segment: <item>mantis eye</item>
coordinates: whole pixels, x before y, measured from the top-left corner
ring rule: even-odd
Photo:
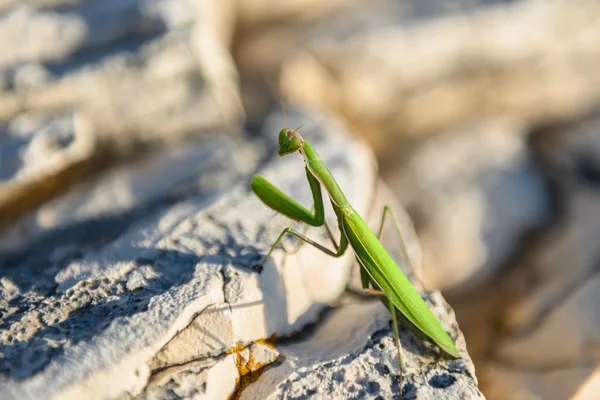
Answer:
[[[293,153],[297,151],[302,148],[303,144],[303,140],[299,133],[293,130],[286,129],[282,129],[279,133],[279,144],[278,155],[282,156]]]

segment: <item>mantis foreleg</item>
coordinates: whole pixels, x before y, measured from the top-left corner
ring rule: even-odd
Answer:
[[[263,202],[276,211],[281,213],[292,219],[314,226],[320,226],[325,225],[328,234],[336,250],[335,252],[330,250],[307,237],[303,234],[289,227],[283,230],[263,260],[256,266],[252,269],[260,269],[286,234],[290,234],[311,245],[331,256],[335,257],[339,257],[344,254],[348,246],[347,239],[342,232],[340,239],[339,246],[335,241],[329,228],[325,222],[324,215],[324,209],[320,185],[319,181],[306,169],[307,177],[314,201],[314,213],[306,209],[299,203],[282,192],[260,175],[255,175],[251,182],[251,188],[259,197]]]
[[[402,367],[401,344],[399,334],[397,317],[396,310],[394,306],[392,301],[388,298],[388,308],[390,313],[392,317],[392,325],[394,332],[396,344],[396,348],[398,357],[399,375],[399,383],[400,393],[402,390]],[[385,292],[379,290],[366,287],[364,290],[366,293],[380,297],[385,297]]]
[[[323,200],[319,181],[306,169],[307,178],[309,183],[314,203],[314,213],[310,211],[277,188],[260,175],[254,175],[251,181],[251,189],[265,204],[274,210],[294,220],[303,222],[312,226],[321,226],[325,223]]]

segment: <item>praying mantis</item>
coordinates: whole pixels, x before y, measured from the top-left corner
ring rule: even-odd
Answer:
[[[351,246],[359,263],[362,288],[367,292],[380,296],[383,301],[387,301],[394,329],[400,374],[400,387],[402,380],[402,362],[396,310],[400,312],[403,321],[411,324],[446,353],[455,358],[461,357],[453,341],[408,279],[358,213],[354,210],[327,166],[309,141],[305,140],[298,131],[285,128],[279,132],[278,154],[282,157],[297,152],[304,158],[306,175],[312,194],[314,205],[310,211],[281,191],[260,175],[254,175],[250,183],[251,190],[270,208],[292,219],[314,227],[324,226],[333,244],[335,251],[329,249],[290,227],[283,230],[262,261],[254,268],[261,268],[285,236],[292,235],[333,257],[341,257]],[[325,189],[337,218],[341,238],[336,242],[326,222],[321,187]],[[387,213],[395,220],[390,208],[386,205],[383,212],[380,228],[380,235]],[[402,248],[406,261],[410,263],[404,244]]]

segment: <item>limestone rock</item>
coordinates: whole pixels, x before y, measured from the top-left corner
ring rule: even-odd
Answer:
[[[291,223],[265,206],[248,189],[249,173],[223,188],[200,172],[187,185],[171,187],[171,197],[159,196],[158,191],[145,191],[144,208],[136,202],[117,204],[126,214],[98,213],[94,219],[85,219],[86,212],[79,212],[78,222],[36,237],[19,255],[2,255],[2,301],[0,377],[0,398],[21,399],[45,397],[105,399],[123,396],[162,397],[167,394],[218,396],[234,392],[239,375],[247,374],[276,359],[276,352],[251,343],[268,337],[289,335],[318,320],[321,311],[344,291],[353,261],[352,255],[336,260],[311,247],[301,246],[295,254],[287,254],[299,244],[289,238],[273,255],[259,275],[244,266],[260,261],[280,231]],[[372,154],[360,143],[346,136],[344,127],[314,114],[295,115],[289,112],[290,123],[306,122],[305,134],[320,152],[357,210],[364,214],[372,198],[376,180]],[[283,190],[308,205],[311,198],[300,155],[271,159],[259,170]],[[230,158],[247,154],[233,147],[208,170],[237,174]],[[87,200],[97,201],[119,191],[103,190],[94,194],[95,185],[84,188],[90,194],[78,196],[84,209]],[[266,127],[271,139],[284,123],[280,116]],[[325,234],[314,230],[309,233],[314,239],[325,242]],[[163,170],[181,166],[165,162]],[[253,164],[259,161],[250,157],[243,160]],[[244,148],[263,144],[243,143]],[[134,183],[136,169],[129,172]],[[64,213],[67,222],[74,217]],[[111,188],[107,182],[99,187]],[[162,199],[153,204],[151,198]]]
[[[74,2],[45,7],[40,4],[13,5],[4,12],[0,21],[0,40],[8,41],[0,58],[0,121],[4,121],[1,144],[0,229],[60,194],[91,175],[111,165],[138,157],[149,149],[202,138],[211,133],[236,134],[243,115],[237,85],[237,75],[228,48],[233,27],[231,23],[232,3],[227,1],[194,3],[186,0],[168,1],[110,1],[97,2]]]
[[[264,76],[277,83],[282,66],[285,78],[293,81],[302,75],[307,92],[298,97],[293,92],[285,93],[285,100],[303,102],[309,98],[308,104],[318,104],[318,109],[325,105],[329,111],[340,112],[333,104],[341,89],[338,83],[347,84],[337,73],[341,71],[336,68],[328,70],[326,66],[336,64],[334,59],[331,64],[321,59],[315,60],[315,65],[309,64],[315,48],[323,48],[325,53],[332,49],[331,57],[337,57],[339,44],[343,44],[352,39],[377,31],[405,26],[419,25],[444,15],[454,15],[460,13],[471,13],[497,2],[493,0],[455,0],[450,3],[442,0],[414,0],[399,2],[392,0],[353,0],[337,1],[294,0],[283,2],[272,0],[257,1],[238,0],[238,32],[234,54],[241,78],[241,90],[247,115],[252,123],[259,123],[274,105],[277,95]],[[300,61],[303,69],[314,67],[316,71],[294,76],[290,60]],[[359,130],[369,142],[373,132]],[[355,56],[361,54],[365,49],[357,46]],[[295,81],[295,88],[301,90],[301,81]],[[349,63],[356,67],[352,55]],[[280,85],[281,92],[285,92],[285,86]],[[322,102],[311,103],[316,99],[322,99]],[[370,108],[366,101],[364,107]]]
[[[150,152],[135,162],[131,162],[107,172],[99,178],[81,185],[76,189],[44,205],[22,218],[5,231],[0,249],[8,250],[21,247],[28,242],[37,240],[53,230],[67,230],[73,226],[94,220],[112,218],[117,225],[141,208],[154,207],[174,197],[182,197],[191,191],[200,192],[209,197],[237,183],[251,172],[260,159],[265,157],[265,151],[259,146],[235,147],[231,140],[214,137],[210,142],[190,143],[183,147],[166,148]],[[231,160],[231,151],[236,151],[238,158]],[[189,180],[195,181],[193,187],[189,187]],[[223,166],[227,163],[228,167],[227,171],[223,171]],[[75,237],[74,248],[79,243]],[[90,236],[83,240],[91,240]]]
[[[314,19],[329,13],[338,12],[346,8],[362,3],[362,0],[354,0],[350,2],[337,0],[326,3],[313,0],[295,0],[286,2],[270,1],[256,2],[249,0],[238,0],[239,17],[242,24],[246,25],[263,23],[271,21],[306,19]],[[310,10],[310,12],[305,11]]]
[[[483,369],[488,380],[487,390],[491,399],[516,398],[571,399],[590,399],[598,396],[597,385],[598,378],[595,373],[600,362],[598,323],[600,317],[597,305],[600,286],[600,277],[594,277],[582,283],[564,302],[545,315],[535,328],[526,335],[509,338],[500,347],[497,352],[497,362],[491,362],[488,368]],[[580,389],[596,385],[596,390],[588,388],[587,392]]]
[[[159,33],[169,28],[176,28],[191,23],[195,17],[194,3],[186,0],[168,1],[153,1],[109,0],[96,3],[90,3],[83,1],[71,1],[67,4],[16,4],[6,9],[0,24],[0,36],[4,51],[0,57],[0,68],[32,61],[37,62],[62,61],[79,51],[105,46],[133,35],[146,36]],[[21,44],[14,47],[15,41]]]
[[[483,395],[478,391],[474,367],[468,355],[463,337],[454,321],[453,314],[438,292],[425,295],[426,300],[456,341],[462,358],[457,360],[445,359],[434,346],[424,342],[402,326],[400,327],[403,363],[403,384],[400,390],[398,383],[398,364],[393,331],[389,323],[390,319],[389,312],[379,301],[350,300],[347,304],[332,312],[316,331],[303,340],[278,346],[284,360],[282,364],[267,369],[258,380],[244,390],[240,399],[271,399],[304,397],[328,399],[362,398],[371,399],[400,399],[400,391],[404,399],[484,399]]]
[[[265,365],[275,362],[279,353],[269,346],[258,343],[253,343],[249,346],[239,351],[214,359],[190,362],[183,365],[176,365],[159,372],[154,375],[143,393],[134,398],[143,400],[177,398],[224,399],[232,395],[231,388],[239,384],[240,379],[259,370]]]

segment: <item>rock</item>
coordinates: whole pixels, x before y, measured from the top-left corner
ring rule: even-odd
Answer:
[[[321,2],[313,0],[296,0],[283,3],[276,1],[264,1],[259,3],[247,0],[238,0],[239,16],[242,25],[257,25],[275,21],[288,20],[292,21],[300,17],[303,19],[315,19],[332,13],[339,12],[350,6],[360,5],[361,0],[355,0],[351,2],[338,1],[332,1],[325,4]],[[309,14],[305,10],[310,10]]]
[[[38,63],[29,63],[17,68],[14,74],[13,83],[15,90],[20,91],[39,89],[51,79],[50,71],[42,65]]]
[[[599,78],[597,73],[600,35],[598,24],[593,23],[600,14],[600,6],[595,1],[584,1],[574,7],[568,2],[531,0],[522,2],[503,3],[464,13],[454,13],[421,21],[397,21],[394,11],[386,13],[387,24],[375,19],[384,28],[366,29],[359,36],[355,29],[316,36],[309,52],[297,52],[283,64],[280,83],[283,93],[294,102],[337,112],[355,126],[381,157],[396,158],[403,138],[447,130],[480,119],[482,115],[506,117],[526,125],[575,117],[596,107],[600,102]],[[337,26],[328,22],[332,30]]]
[[[231,388],[239,384],[240,379],[259,370],[265,365],[275,362],[279,353],[269,346],[261,343],[252,343],[251,345],[241,350],[216,359],[189,362],[184,365],[176,365],[159,372],[154,375],[143,393],[134,398],[142,400],[174,398],[225,399],[232,395]]]
[[[256,382],[248,386],[242,393],[240,400],[308,397],[334,399],[357,398],[400,398],[400,390],[404,399],[438,399],[445,398],[484,399],[483,395],[478,391],[474,367],[468,355],[463,337],[454,321],[453,314],[438,292],[424,296],[436,315],[450,331],[460,350],[462,358],[457,360],[445,359],[434,346],[419,339],[404,327],[400,327],[403,363],[403,389],[398,388],[398,364],[393,331],[389,323],[390,319],[389,313],[380,301],[361,301],[353,300],[332,312],[314,333],[302,340],[277,346],[284,360],[282,364],[267,369]]]
[[[355,37],[368,34],[377,29],[398,27],[398,25],[415,25],[446,15],[452,15],[461,12],[468,13],[486,6],[494,2],[487,0],[464,0],[454,1],[451,5],[444,1],[434,0],[425,3],[421,1],[409,1],[401,4],[388,0],[372,0],[332,1],[325,3],[313,0],[295,0],[283,3],[272,0],[266,0],[259,3],[246,0],[239,0],[238,16],[241,32],[236,52],[236,56],[241,74],[279,70],[284,62],[288,67],[287,61],[313,50],[321,45],[328,45],[343,43]],[[254,82],[243,82],[244,85],[250,85]],[[258,95],[254,93],[253,100]]]
[[[16,6],[4,13],[0,25],[0,36],[2,40],[2,48],[6,49],[0,57],[0,66],[4,67],[24,62],[28,62],[36,60],[43,61],[51,61],[65,58],[76,50],[84,40],[86,32],[86,24],[82,19],[68,13],[60,14],[53,12],[41,12],[30,6]],[[13,46],[17,42],[22,44],[19,46]]]
[[[321,2],[313,0],[295,0],[280,2],[272,0],[256,1],[238,0],[238,27],[234,54],[241,78],[240,82],[246,112],[250,123],[258,123],[270,112],[278,97],[269,81],[278,82],[280,69],[294,69],[288,62],[292,59],[302,61],[303,68],[307,67],[305,55],[310,55],[317,48],[332,46],[334,58],[337,53],[337,45],[357,37],[366,35],[373,31],[404,26],[418,25],[443,15],[454,15],[460,12],[469,13],[495,2],[488,0],[456,0],[451,3],[438,0],[421,1],[363,0]],[[302,94],[324,99],[328,110],[338,112],[329,102],[331,96],[336,96],[340,89],[337,85],[337,70],[322,69],[315,63],[316,73],[303,74],[307,89],[319,91]],[[294,80],[292,73],[285,73],[286,79]],[[284,100],[305,100],[285,96]],[[364,132],[366,139],[370,141],[369,132]],[[365,50],[359,47],[357,53]]]
[[[1,144],[3,184],[0,188],[0,230],[104,168],[139,157],[146,151],[191,140],[195,141],[217,132],[235,137],[243,117],[235,69],[228,48],[233,28],[231,22],[232,2],[194,4],[186,0],[170,1],[111,1],[100,2],[71,2],[52,6],[16,5],[6,11],[0,24],[0,36],[11,42],[0,58],[0,121],[6,122],[3,134],[7,137]]]
[[[185,147],[168,148],[151,152],[139,160],[122,165],[118,168],[108,172],[98,179],[80,186],[75,190],[45,204],[35,211],[30,213],[6,230],[0,249],[8,250],[21,247],[28,242],[34,241],[54,230],[61,230],[96,219],[110,218],[126,220],[128,215],[134,214],[137,209],[154,206],[173,198],[173,192],[182,191],[175,196],[182,197],[190,192],[185,187],[191,179],[196,181],[193,190],[202,193],[208,197],[237,183],[249,174],[265,153],[261,148],[248,147],[247,150],[241,147],[236,151],[240,159],[231,161],[231,153],[234,143],[226,138],[215,138],[209,142],[190,143]],[[224,172],[222,168],[228,162],[228,171]],[[84,240],[90,240],[89,236]]]
[[[466,291],[489,278],[519,247],[519,236],[547,220],[550,213],[550,203],[547,186],[543,177],[535,167],[525,136],[517,126],[502,120],[486,120],[481,122],[436,136],[413,149],[406,162],[401,162],[387,171],[384,178],[397,198],[412,214],[417,222],[417,231],[423,247],[423,279],[427,287]]]
[[[6,49],[0,57],[0,68],[31,61],[44,62],[62,61],[83,50],[88,50],[110,45],[118,41],[136,36],[150,36],[162,33],[166,29],[172,29],[182,27],[193,22],[196,15],[196,9],[193,3],[187,0],[167,1],[162,0],[154,1],[109,0],[100,2],[71,1],[70,4],[38,5],[14,5],[6,10],[0,23],[0,37],[3,38],[2,48]],[[14,46],[17,41],[20,45]]]
[[[344,291],[353,260],[352,255],[336,260],[311,247],[301,246],[296,254],[286,254],[298,244],[286,239],[283,249],[278,249],[259,275],[243,266],[259,261],[288,221],[263,205],[247,188],[249,176],[224,188],[211,180],[203,181],[201,172],[179,192],[181,185],[170,190],[174,196],[143,207],[133,202],[119,205],[124,211],[133,206],[134,213],[119,215],[101,212],[92,220],[80,217],[87,214],[73,210],[79,221],[36,238],[18,255],[4,255],[0,261],[2,272],[2,301],[0,377],[0,398],[114,398],[123,396],[162,397],[164,393],[201,394],[210,397],[233,392],[239,375],[250,374],[276,358],[276,352],[254,344],[261,339],[289,335],[318,320],[322,310]],[[365,212],[372,198],[375,181],[373,156],[362,144],[346,136],[343,127],[313,114],[290,115],[290,124],[296,124],[298,118],[310,123],[305,130],[360,213]],[[267,163],[260,171],[286,192],[308,205],[311,198],[300,156],[295,155]],[[78,197],[86,201],[112,195],[109,184],[85,188],[89,192],[102,188],[102,192]],[[247,154],[230,147],[227,158],[218,159],[222,173],[228,174],[232,157]],[[309,234],[318,241],[325,241],[325,235],[315,230]],[[269,125],[268,134],[274,139],[276,130]],[[280,116],[274,123],[279,127],[284,123]],[[262,146],[243,142],[240,147]],[[156,191],[146,191],[150,198],[157,196]],[[257,162],[252,157],[239,161]],[[161,166],[167,172],[171,163]],[[136,182],[133,169],[130,182]],[[64,213],[67,222],[74,217]]]
[[[98,151],[96,139],[85,126],[83,119],[78,115],[66,112],[47,117],[39,115],[21,115],[10,122],[0,149],[0,163],[3,181],[0,185],[0,230],[34,208],[56,195],[60,190],[70,186],[98,166],[98,160],[94,158]]]
[[[6,168],[2,168],[4,180],[26,181],[34,176],[43,175],[51,170],[53,164],[60,164],[66,162],[61,160],[55,161],[57,159],[78,156],[69,154],[69,152],[76,152],[75,148],[82,146],[81,142],[89,141],[91,139],[85,137],[79,138],[75,129],[75,117],[68,113],[62,115],[58,114],[48,118],[30,115],[22,115],[11,122],[8,129],[10,133],[7,142],[2,146],[6,157],[2,157],[2,161]]]

